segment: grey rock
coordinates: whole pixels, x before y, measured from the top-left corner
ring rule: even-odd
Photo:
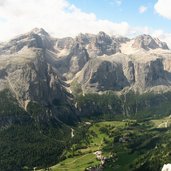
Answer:
[[[92,91],[96,91],[96,90],[100,91],[113,90],[119,91],[123,89],[125,87],[129,85],[129,84],[123,72],[122,66],[121,65],[114,62],[107,61],[96,58],[96,59],[91,60],[87,63],[83,69],[83,73],[79,78],[78,80],[77,80],[79,84],[83,85],[84,89],[88,89]]]
[[[117,43],[115,40],[116,39],[113,39],[108,35],[103,32],[99,32],[99,34],[93,38],[88,46],[88,53],[89,53],[91,58],[104,55],[104,54],[109,55],[116,54],[114,53],[120,52],[119,47],[118,41]]]
[[[140,49],[138,48],[142,48],[146,50],[153,49],[161,48],[164,49],[168,49],[168,47],[166,43],[164,42],[162,42],[158,39],[153,38],[149,35],[144,35],[146,34],[142,35],[141,35],[137,37],[134,39],[134,44],[133,42],[132,47]]]

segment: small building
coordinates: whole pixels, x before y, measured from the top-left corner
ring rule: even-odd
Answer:
[[[93,153],[95,154],[97,159],[100,160],[102,159],[102,151],[97,151]]]

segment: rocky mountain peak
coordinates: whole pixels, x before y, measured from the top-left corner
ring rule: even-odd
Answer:
[[[37,35],[43,36],[41,35],[48,36],[50,35],[42,28],[34,28],[30,33],[39,34]]]
[[[92,57],[105,55],[110,55],[114,54],[118,52],[120,52],[119,47],[119,43],[117,42],[111,37],[105,33],[103,32],[99,32],[96,36],[92,38],[90,43],[88,47],[88,51],[90,52],[90,56]]]
[[[157,38],[153,39],[155,40],[159,47],[160,48],[168,50],[169,48],[166,42],[163,42],[161,41]]]
[[[139,49],[141,48],[147,50],[160,48],[165,49],[169,49],[166,43],[162,42],[158,39],[156,39],[150,36],[150,35],[142,34],[144,35],[137,36],[134,40],[133,44],[132,45],[133,48]]]
[[[76,41],[83,45],[85,45],[89,44],[94,36],[95,35],[85,34],[80,33],[75,39],[76,39]]]
[[[103,33],[102,31],[98,33],[96,37],[97,41],[97,43],[102,44],[112,44],[112,38],[104,32]]]
[[[106,32],[101,31],[97,34],[97,38],[98,37],[104,38],[102,37],[106,38],[104,37],[111,37],[105,33]]]
[[[18,36],[6,43],[2,43],[4,44],[0,46],[0,54],[5,54],[3,55],[9,54],[13,54],[18,52],[25,47],[30,48],[44,48],[51,49],[53,45],[53,40],[45,30],[41,28],[34,28],[33,30],[25,34],[20,35]]]

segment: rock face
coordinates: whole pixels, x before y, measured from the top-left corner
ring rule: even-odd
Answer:
[[[43,50],[35,49],[29,49],[27,48],[22,50],[22,52],[15,54],[9,55],[6,57],[7,56],[3,56],[5,57],[9,60],[1,61],[1,75],[2,83],[4,84],[4,88],[7,88],[11,90],[14,94],[19,102],[24,106],[25,101],[37,101],[41,103],[42,104],[47,105],[48,103],[52,103],[53,99],[57,98],[61,98],[65,99],[65,87],[62,83],[60,76],[56,73],[52,67],[46,60]]]
[[[167,44],[148,35],[142,35],[132,39],[121,37],[110,36],[101,31],[98,35],[86,34],[81,34],[74,38],[64,38],[60,39],[52,38],[45,30],[36,28],[30,32],[19,36],[6,43],[1,43],[0,48],[0,90],[6,89],[10,89],[11,91],[22,106],[26,109],[29,101],[35,101],[45,105],[53,104],[54,99],[61,99],[65,104],[71,99],[69,94],[70,88],[67,82],[79,84],[83,92],[95,92],[111,90],[121,92],[130,91],[128,90],[138,91],[142,93],[148,91],[157,91],[170,90],[171,86],[171,52],[168,48]]]
[[[115,54],[115,53],[120,51],[119,49],[119,45],[116,40],[110,37],[106,34],[104,32],[100,32],[98,35],[93,38],[89,39],[89,44],[87,48],[91,58],[104,55],[104,54],[109,55]]]
[[[162,42],[158,39],[154,39],[149,35],[143,35],[136,37],[133,44],[132,45],[133,48],[138,48],[136,49],[142,48],[146,50],[153,49],[161,48],[163,49],[167,49],[168,51],[168,47],[166,43]]]
[[[85,90],[90,88],[95,91],[96,91],[97,88],[99,91],[112,90],[121,91],[124,87],[129,86],[129,83],[124,73],[121,65],[113,61],[101,60],[100,58],[96,58],[96,59],[91,60],[86,64],[77,80],[81,85],[83,85]]]

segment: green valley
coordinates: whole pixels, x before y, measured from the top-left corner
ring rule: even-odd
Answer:
[[[171,139],[171,134],[170,136],[171,128],[171,121],[170,117],[161,118],[161,119],[149,120],[150,119],[142,120],[131,120],[127,119],[118,121],[86,122],[82,123],[74,129],[73,145],[70,149],[65,151],[65,155],[66,159],[51,167],[50,166],[50,170],[55,171],[83,171],[87,168],[97,167],[101,164],[101,160],[97,158],[97,154],[94,152],[100,151],[105,161],[103,165],[103,171],[140,171],[144,170],[148,171],[153,171],[160,170],[165,162],[171,160],[170,152],[171,148],[168,139]],[[166,126],[165,122],[169,123]]]

